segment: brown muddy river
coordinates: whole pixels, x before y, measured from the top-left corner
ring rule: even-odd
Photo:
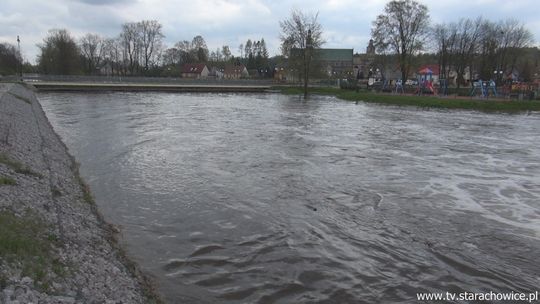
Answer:
[[[81,173],[90,185],[99,208],[109,221],[122,227],[123,242],[129,253],[155,280],[167,303],[415,303],[418,292],[534,292],[540,287],[540,114],[511,115],[458,111],[429,110],[343,102],[329,97],[314,97],[307,103],[294,96],[272,94],[72,93],[42,93],[39,97],[50,121],[81,165]]]

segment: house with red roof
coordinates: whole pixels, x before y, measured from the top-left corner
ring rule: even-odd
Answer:
[[[203,79],[207,78],[209,74],[209,70],[207,66],[205,64],[201,63],[196,63],[198,64],[184,64],[181,68],[181,74],[182,78]]]

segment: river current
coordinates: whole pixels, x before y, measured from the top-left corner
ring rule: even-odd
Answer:
[[[271,94],[80,93],[40,93],[39,98],[52,125],[81,165],[81,173],[90,186],[100,210],[108,221],[121,227],[122,243],[133,258],[156,282],[167,303],[417,303],[416,293],[424,292],[535,292],[540,287],[540,114],[489,114],[467,111],[430,110],[345,102],[331,97],[312,97],[307,103],[298,97]]]

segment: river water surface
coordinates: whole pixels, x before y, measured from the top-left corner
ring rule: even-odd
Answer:
[[[154,278],[168,303],[414,303],[418,292],[533,292],[540,287],[540,115],[483,114],[475,112],[426,110],[344,102],[330,97],[314,97],[307,103],[296,97],[268,94],[71,93],[42,93],[39,97],[50,121],[81,165],[82,175],[90,185],[99,207],[109,221],[121,226],[124,245],[145,271]]]

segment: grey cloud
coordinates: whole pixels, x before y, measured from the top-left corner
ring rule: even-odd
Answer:
[[[135,3],[138,1],[136,0],[77,0],[77,2],[84,3],[90,5],[107,5],[123,3]]]

